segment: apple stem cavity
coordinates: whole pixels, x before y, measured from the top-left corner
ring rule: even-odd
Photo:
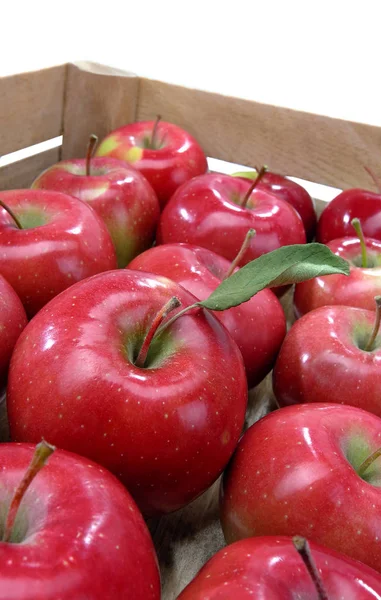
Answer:
[[[33,457],[23,478],[16,490],[13,496],[7,516],[2,541],[5,542],[10,542],[13,528],[18,510],[26,491],[36,476],[46,463],[48,459],[55,450],[55,447],[43,440],[36,446]]]
[[[157,115],[157,117],[153,127],[152,132],[151,138],[149,144],[149,148],[152,149],[156,149],[158,126],[162,118],[161,115]]]
[[[11,217],[12,218],[19,229],[22,230],[23,228],[19,220],[16,216],[14,212],[1,200],[0,201],[0,207],[2,207]]]
[[[329,600],[328,595],[323,584],[322,580],[315,562],[312,556],[310,548],[307,540],[300,536],[294,536],[292,541],[295,548],[299,554],[303,561],[308,571],[316,589],[318,596],[319,600]]]
[[[252,193],[257,186],[267,170],[267,166],[262,166],[258,171],[258,168],[254,169],[256,170],[258,174],[257,176],[247,191],[245,195],[241,204],[240,203],[241,207],[245,208],[247,205],[250,197]]]
[[[373,463],[373,462],[381,456],[381,448],[379,448],[374,452],[362,462],[357,471],[358,475],[362,478],[363,478],[364,474]]]
[[[256,234],[255,230],[251,228],[248,231],[246,235],[242,245],[238,253],[235,258],[232,262],[228,270],[223,279],[223,281],[232,275],[235,269],[239,264],[243,258],[247,251],[250,245],[251,240]]]
[[[353,218],[355,219],[352,219],[351,223],[359,239],[361,248],[362,265],[362,268],[367,268],[368,266],[368,261],[366,245],[364,236],[360,221],[358,218]]]
[[[98,138],[95,134],[91,134],[89,138],[86,155],[86,176],[90,176],[91,174],[91,159],[92,159],[98,142]]]
[[[369,174],[373,181],[375,185],[378,192],[381,193],[381,181],[379,177],[373,172],[373,170],[366,166],[364,166],[364,168],[368,174]]]
[[[180,300],[176,297],[172,297],[160,310],[156,315],[148,331],[135,361],[135,366],[140,368],[144,368],[150,346],[152,341],[154,337],[158,332],[159,327],[170,312],[181,305]]]
[[[376,316],[372,332],[364,349],[364,351],[369,352],[373,350],[373,346],[377,337],[379,331],[381,319],[381,296],[377,296],[374,298],[376,305]]]

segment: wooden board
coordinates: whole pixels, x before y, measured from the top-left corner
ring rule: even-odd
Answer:
[[[0,78],[0,140],[1,138],[0,149],[2,156],[12,152],[61,135],[62,131],[62,123],[64,92],[66,72],[66,65],[55,67],[43,70]]]
[[[93,133],[101,139],[112,130],[127,123],[135,120],[136,108],[138,93],[139,78],[135,75],[93,63],[81,62],[68,65],[68,72],[65,96],[64,117],[64,136],[62,158],[76,158],[84,156],[89,137]]]
[[[137,116],[139,120],[152,119],[158,114],[190,131],[198,140],[208,156],[249,166],[265,164],[270,166],[272,170],[311,181],[341,188],[352,187],[373,187],[373,183],[363,168],[364,163],[381,175],[381,128],[263,104],[146,79],[141,79]]]
[[[38,174],[42,172],[45,169],[59,161],[61,148],[57,147],[16,162],[0,168],[0,189],[4,190],[20,188],[28,188],[32,183]]]

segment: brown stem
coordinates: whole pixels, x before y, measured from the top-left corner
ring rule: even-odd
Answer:
[[[373,172],[373,170],[366,166],[364,166],[364,168],[368,174],[369,174],[373,181],[376,187],[378,192],[381,193],[381,181],[379,177]]]
[[[258,174],[246,193],[241,204],[239,204],[243,207],[246,207],[250,197],[254,189],[255,189],[267,170],[267,166],[262,166],[258,171],[257,167],[256,170]]]
[[[89,138],[86,155],[86,176],[90,176],[91,172],[91,160],[93,156],[98,142],[98,138],[95,134],[91,134]]]
[[[318,570],[315,562],[312,556],[310,548],[307,540],[300,536],[294,536],[292,540],[295,548],[299,554],[303,561],[307,569],[316,589],[318,596],[319,600],[329,600],[328,595],[323,584],[321,577]]]
[[[362,268],[367,268],[368,264],[367,252],[365,239],[360,221],[358,218],[353,218],[351,222],[351,224],[355,230],[360,242],[361,250],[362,264]]]
[[[141,347],[137,357],[135,361],[135,366],[140,368],[144,368],[145,363],[152,340],[159,327],[162,322],[170,312],[181,305],[180,300],[176,297],[172,297],[161,309],[157,314],[154,319],[150,327]]]
[[[362,478],[368,468],[372,465],[375,460],[381,456],[381,448],[379,448],[363,461],[357,470],[358,475]]]
[[[377,296],[374,298],[376,305],[376,316],[372,332],[364,349],[364,350],[368,352],[372,350],[373,346],[374,343],[377,337],[379,331],[381,318],[381,296]]]
[[[25,493],[31,483],[40,470],[43,468],[51,454],[55,451],[55,447],[42,440],[36,447],[33,457],[23,478],[16,490],[12,499],[6,520],[2,542],[9,542],[11,538],[13,528],[18,510]]]
[[[161,115],[157,115],[157,117],[153,127],[150,143],[150,146],[148,146],[152,149],[155,149],[156,147],[156,140],[157,136],[158,126],[162,118]]]
[[[16,216],[14,212],[1,200],[0,201],[0,206],[8,212],[8,213],[12,218],[19,229],[21,230],[23,229],[21,224],[19,220]]]
[[[248,231],[245,237],[241,247],[238,253],[235,258],[232,262],[228,270],[223,279],[223,281],[232,275],[235,269],[239,264],[243,258],[247,251],[250,245],[251,240],[254,236],[256,234],[255,230],[251,228]]]

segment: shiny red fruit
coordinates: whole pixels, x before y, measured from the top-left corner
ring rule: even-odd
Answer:
[[[154,318],[171,297],[177,296],[184,307],[194,303],[195,298],[177,284],[163,277],[120,269],[93,277],[72,287],[55,299],[29,323],[14,350],[9,373],[7,400],[11,436],[14,441],[40,441],[43,436],[59,447],[77,452],[102,464],[118,476],[127,487],[144,513],[150,514],[170,512],[190,502],[216,480],[233,452],[243,427],[247,398],[247,384],[241,354],[225,328],[208,312],[198,309],[179,318],[152,344],[144,368],[135,365],[137,355]]]
[[[154,191],[146,179],[135,169],[123,162],[112,158],[93,158],[91,162],[90,176],[86,175],[86,162],[83,158],[63,161],[54,165],[42,173],[34,182],[32,187],[36,189],[48,189],[63,192],[88,203],[98,214],[107,226],[115,246],[119,267],[125,267],[132,258],[151,246],[154,239],[160,212],[159,204]]]
[[[317,229],[317,241],[324,243],[340,238],[353,235],[353,229],[351,222],[354,217],[360,220],[363,232],[366,237],[374,238],[381,241],[381,194],[361,189],[350,189],[342,192],[327,205],[320,216]]]
[[[92,208],[79,200],[59,192],[43,190],[13,190],[0,192],[0,198],[15,214],[22,226],[21,231],[6,210],[0,207],[0,273],[12,286],[20,298],[29,317],[33,316],[49,301],[59,293],[78,281],[100,272],[116,268],[116,255],[110,235],[105,225]]]
[[[271,290],[266,289],[258,293],[248,301],[236,307],[223,311],[215,311],[214,315],[223,323],[237,344],[243,356],[249,388],[258,384],[268,373],[272,367],[286,333],[286,327],[285,316],[280,302]],[[130,264],[128,268],[155,273],[168,277],[180,284],[200,300],[206,299],[222,281],[230,269],[230,262],[224,258],[207,249],[187,244],[165,244],[148,250],[134,259]]]
[[[381,335],[377,336],[375,343],[369,351],[365,350],[366,344],[371,335],[375,319],[375,312],[346,306],[327,306],[309,312],[294,324],[288,333],[282,346],[274,370],[274,392],[280,405],[329,401],[341,404],[350,404],[381,416]]]
[[[302,220],[293,207],[275,196],[260,189],[255,189],[250,196],[247,207],[239,205],[252,184],[248,180],[221,174],[210,173],[193,179],[179,188],[163,211],[159,223],[157,234],[157,240],[159,244],[178,242],[183,242],[204,247],[215,252],[231,261],[235,258],[249,229],[254,228],[256,232],[242,261],[241,266],[263,254],[285,245],[304,243],[306,239]]]
[[[305,566],[294,547],[290,538],[269,536],[242,540],[224,548],[209,560],[196,577],[179,596],[178,600],[292,600],[298,599],[309,600],[317,600],[317,591]],[[329,599],[358,600],[374,600],[381,597],[381,575],[363,564],[348,557],[311,542],[310,547],[312,556],[317,567]]]
[[[77,455],[57,450],[31,484],[22,500],[10,543],[0,543],[0,600],[72,600],[76,599],[101,600],[113,600],[117,598],[130,598],[136,600],[160,600],[160,580],[154,548],[144,521],[130,495],[112,475],[97,465]],[[16,488],[21,481],[32,458],[34,447],[26,444],[0,444],[2,513],[2,530],[4,525],[4,513]]]
[[[207,161],[204,153],[198,143],[188,132],[173,124],[163,121],[158,122],[156,133],[156,140],[152,148],[150,143],[155,125],[155,121],[141,121],[124,126],[110,133],[100,144],[96,152],[96,156],[110,156],[130,163],[148,179],[158,197],[161,207],[164,207],[172,195],[180,185],[197,175],[205,173],[207,169]]]
[[[229,543],[247,537],[270,535],[299,535],[354,558],[381,572],[381,541],[379,516],[381,509],[381,459],[375,461],[362,478],[358,473],[360,466],[381,444],[381,418],[355,407],[330,404],[292,406],[279,409],[260,420],[248,429],[241,439],[224,477],[221,507],[221,518],[225,537]],[[331,379],[336,374],[332,368]]]
[[[347,260],[350,265],[350,276],[336,275],[321,276],[295,285],[294,302],[295,312],[297,317],[322,306],[333,305],[351,306],[371,310],[375,309],[374,297],[381,294],[381,241],[366,238],[366,243],[368,259],[368,268],[361,268],[361,246],[358,238],[348,237],[328,242],[327,246],[337,255]]]
[[[317,220],[314,202],[305,188],[293,181],[279,174],[274,173],[270,171],[266,171],[262,177],[258,187],[273,194],[292,205],[298,213],[302,219],[306,233],[307,241],[311,241],[314,237],[316,228]],[[249,172],[248,178],[252,180],[251,174],[257,172]],[[239,174],[244,178],[244,173]]]
[[[9,283],[0,275],[0,398],[6,381],[9,363],[14,347],[19,336],[27,323],[27,317],[21,301]]]

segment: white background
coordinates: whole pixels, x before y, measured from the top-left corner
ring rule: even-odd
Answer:
[[[245,1],[183,0],[131,1],[45,0],[1,0],[0,76],[76,60],[92,60],[154,78],[333,116],[381,125],[381,4],[379,0],[330,0],[312,1],[279,0]]]

